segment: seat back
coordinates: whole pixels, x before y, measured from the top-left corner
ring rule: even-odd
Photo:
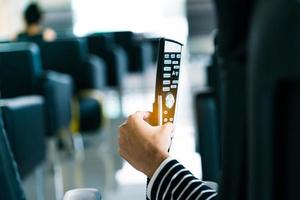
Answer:
[[[299,181],[300,177],[300,161],[299,157],[300,149],[300,125],[299,121],[300,105],[300,28],[299,24],[300,16],[300,5],[299,1],[293,0],[276,0],[274,1],[261,1],[254,16],[251,36],[250,38],[249,75],[249,125],[248,148],[249,156],[248,163],[248,186],[247,199],[252,200],[281,200],[286,199],[293,200],[300,199]]]
[[[128,66],[128,59],[125,50],[120,46],[115,44],[113,38],[111,34],[105,34],[97,33],[91,35],[87,37],[89,52],[92,54],[96,55],[101,58],[105,61],[107,67],[106,70],[106,75],[107,85],[113,87],[121,87],[122,85],[123,79],[127,70]]]
[[[38,78],[42,72],[42,68],[40,58],[39,50],[37,46],[33,44],[27,43],[10,43],[6,44],[0,44],[0,85],[2,97],[7,98],[23,95],[33,94],[36,93],[36,86],[38,82]]]
[[[0,110],[0,186],[1,190],[0,195],[0,199],[19,200],[25,200],[25,196],[21,183],[16,164],[13,157],[6,135],[3,125],[1,114],[1,107]]]
[[[130,31],[121,31],[119,32],[115,32],[113,33],[113,37],[115,42],[126,50],[128,57],[129,61],[129,65],[128,68],[129,72],[135,73],[144,72],[147,68],[147,67],[153,63],[152,60],[153,55],[152,54],[152,48],[150,44],[151,43],[147,41],[142,37],[140,37],[134,33]]]
[[[87,56],[87,47],[85,42],[84,39],[74,38],[70,38],[72,39],[63,39],[51,42],[44,42],[40,44],[42,60],[44,67],[44,68],[55,71],[72,75],[78,66]]]
[[[87,37],[88,47],[90,52],[97,55],[105,52],[108,51],[114,47],[114,40],[111,34],[97,33],[93,34],[92,34]]]
[[[43,42],[39,44],[41,50],[41,54],[43,66],[46,69],[55,71],[71,75],[75,81],[76,85],[80,85],[81,76],[82,76],[80,68],[83,67],[83,61],[88,57],[88,53],[87,46],[85,39],[75,38],[68,39],[62,39],[51,42]]]

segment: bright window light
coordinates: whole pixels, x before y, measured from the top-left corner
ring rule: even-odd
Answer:
[[[94,32],[118,31],[125,30],[130,30],[136,32],[151,33],[175,39],[184,42],[186,41],[187,33],[187,21],[185,15],[185,0],[128,0],[73,0],[72,4],[75,22],[74,33],[79,36]]]

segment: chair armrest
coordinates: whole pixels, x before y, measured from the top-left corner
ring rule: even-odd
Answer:
[[[16,98],[1,100],[1,106],[3,113],[3,119],[5,128],[7,132],[7,136],[14,156],[16,160],[20,174],[22,178],[29,174],[33,172],[38,165],[45,160],[45,156],[46,146],[45,142],[44,109],[44,99],[40,96],[28,96]]]
[[[52,136],[58,134],[61,130],[65,129],[69,129],[70,125],[71,117],[71,104],[73,89],[73,83],[72,78],[68,75],[51,71],[46,71],[41,78],[40,88],[40,92],[45,98],[46,119],[48,123],[47,132],[47,136]]]

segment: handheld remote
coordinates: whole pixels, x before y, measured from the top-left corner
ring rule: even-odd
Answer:
[[[159,48],[158,63],[156,77],[155,101],[153,104],[153,115],[151,121],[152,125],[162,125],[169,122],[174,123],[176,107],[177,94],[179,81],[180,67],[182,47],[183,45],[176,41],[164,38],[161,38],[159,44]]]
[[[158,61],[156,77],[155,100],[153,104],[153,112],[150,121],[151,125],[162,125],[169,122],[174,123],[175,118],[176,104],[178,90],[180,69],[181,60],[182,44],[176,41],[164,38],[161,38],[159,42],[159,48]],[[147,182],[147,186],[150,180],[148,177]],[[149,199],[146,195],[146,199],[149,200]],[[171,141],[172,143],[172,136]]]

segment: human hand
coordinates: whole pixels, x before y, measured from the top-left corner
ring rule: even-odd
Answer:
[[[173,124],[169,123],[162,126],[152,126],[148,123],[150,116],[151,112],[136,112],[136,113],[128,117],[127,121],[122,124],[119,129],[119,154],[133,166],[133,167],[147,175],[149,177],[151,177],[162,162],[169,156],[168,151],[171,141],[171,134],[173,130]]]

